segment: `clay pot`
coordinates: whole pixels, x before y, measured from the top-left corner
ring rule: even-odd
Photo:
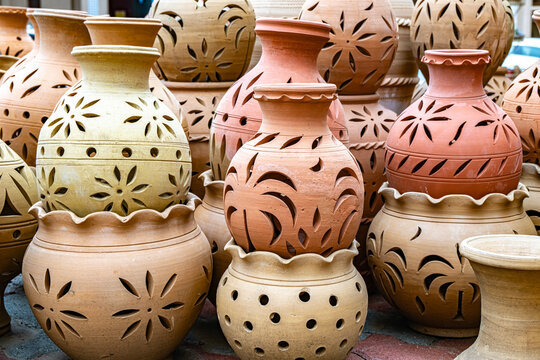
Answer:
[[[488,235],[469,238],[461,243],[459,249],[462,255],[469,260],[478,280],[482,296],[482,316],[479,336],[473,345],[455,359],[461,360],[474,359],[517,360],[536,359],[540,358],[540,290],[538,283],[540,277],[540,239],[536,236],[502,235]]]
[[[419,82],[415,87],[411,101],[411,103],[413,103],[419,100],[424,95],[427,90],[428,86],[426,82],[424,81],[419,81]]]
[[[37,168],[41,196],[46,210],[69,210],[81,217],[96,211],[112,211],[124,216],[136,210],[147,208],[162,211],[169,206],[184,201],[188,191],[191,177],[191,162],[187,139],[178,120],[169,108],[163,105],[149,90],[148,75],[151,67],[160,54],[155,48],[112,45],[94,45],[74,48],[72,55],[80,62],[84,77],[79,85],[69,90],[61,99],[40,133]]]
[[[478,200],[466,195],[450,195],[436,199],[424,193],[414,192],[402,194],[385,184],[380,191],[386,203],[371,224],[367,242],[368,261],[378,287],[384,298],[404,315],[413,329],[426,334],[445,337],[468,337],[476,335],[480,320],[480,289],[468,261],[462,257],[457,249],[458,244],[467,237],[486,234],[536,234],[536,230],[523,208],[523,201],[529,194],[524,186],[507,194],[490,194]]]
[[[216,111],[216,115],[212,123],[210,145],[210,160],[215,179],[224,179],[226,170],[232,158],[238,149],[256,134],[261,124],[262,113],[258,103],[253,99],[254,85],[274,83],[311,83],[324,82],[317,69],[317,57],[324,44],[328,41],[330,26],[320,23],[305,21],[277,19],[258,19],[256,31],[262,42],[263,52],[260,62],[229,89],[220,102]],[[336,98],[331,107],[328,116],[328,124],[334,135],[342,142],[348,143],[348,138],[342,106]]]
[[[85,21],[85,24],[88,29],[93,45],[124,45],[146,47],[152,47],[156,38],[156,36],[162,25],[160,21],[156,19],[124,18],[117,18],[101,16],[99,17],[92,17]],[[174,96],[158,78],[154,72],[150,70],[150,75],[149,82],[152,93],[170,109],[181,122],[185,132],[189,131],[187,127],[187,119],[182,111],[179,103]]]
[[[3,295],[6,287],[11,280],[20,273],[23,256],[27,246],[36,232],[38,222],[28,213],[28,209],[39,200],[36,187],[37,182],[33,172],[12,149],[7,146],[4,142],[0,141],[0,190],[1,194],[0,199],[0,236],[2,249],[0,259],[0,336],[10,331],[10,317],[4,308]]]
[[[189,130],[189,140],[192,162],[192,167],[191,192],[203,199],[205,192],[204,180],[200,175],[210,168],[209,147],[210,128],[219,102],[228,89],[233,85],[233,82],[170,82],[166,81],[165,84],[179,101],[186,115],[186,120]]]
[[[506,75],[508,69],[502,66],[498,68],[493,77],[492,77],[484,88],[488,97],[496,104],[501,107],[504,95],[512,82]]]
[[[205,0],[201,1],[185,0],[163,0],[153,2],[148,16],[162,21],[163,27],[159,32],[155,45],[160,51],[162,55],[157,62],[159,73],[164,80],[185,82],[234,81],[241,77],[248,68],[255,39],[254,27],[255,23],[255,14],[250,2],[246,0]]]
[[[504,60],[507,54],[513,38],[513,23],[512,12],[508,4],[501,0],[465,0],[455,3],[451,0],[423,0],[416,2],[412,17],[411,34],[413,54],[425,78],[429,81],[428,67],[421,61],[426,50],[439,49],[481,49],[489,51],[492,61],[486,68],[483,78],[483,84],[486,84]]]
[[[227,223],[236,243],[247,251],[260,250],[273,252],[285,259],[303,253],[315,252],[325,256],[339,249],[348,248],[353,241],[362,217],[362,207],[364,196],[362,174],[353,156],[341,142],[330,132],[326,120],[329,106],[336,97],[334,84],[295,84],[260,85],[255,87],[254,99],[259,101],[263,114],[263,121],[258,133],[237,152],[230,164],[225,182],[224,203]]]
[[[345,359],[356,344],[362,332],[366,317],[368,296],[364,282],[352,264],[353,257],[358,253],[355,242],[349,249],[343,249],[335,252],[328,257],[323,257],[317,254],[303,254],[286,260],[271,252],[258,251],[247,254],[232,241],[225,248],[232,256],[232,263],[222,277],[217,295],[217,311],[220,325],[227,340],[237,355],[243,360],[260,358],[271,359]]]
[[[516,127],[510,118],[487,97],[482,86],[482,74],[490,59],[486,50],[434,50],[426,52],[423,62],[428,65],[431,75],[431,81],[427,91],[423,97],[408,108],[400,115],[388,135],[386,161],[387,176],[390,186],[402,193],[412,191],[424,192],[436,198],[449,194],[466,194],[478,199],[489,193],[499,193],[506,194],[517,188],[521,171],[522,158],[521,143]]]
[[[232,237],[228,229],[224,214],[223,196],[224,182],[220,180],[214,180],[211,171],[207,170],[199,176],[203,179],[205,190],[205,194],[202,203],[195,211],[195,220],[207,238],[211,246],[213,261],[213,271],[212,282],[208,294],[209,299],[215,306],[216,302],[216,293],[218,285],[222,275],[230,264],[231,260],[231,255],[224,250],[225,246]]]
[[[319,70],[325,81],[336,84],[339,93],[345,95],[361,95],[375,93],[381,84],[393,61],[398,45],[398,29],[389,0],[382,0],[375,2],[368,0],[353,1],[347,0],[308,0],[303,4],[300,20],[322,21],[332,27],[329,40],[323,48],[319,56]]]
[[[28,56],[24,62],[22,60],[13,67],[17,66],[13,71],[3,77],[0,87],[0,138],[6,142],[30,166],[35,166],[35,160],[38,136],[41,128],[51,114],[57,102],[67,89],[80,79],[80,69],[78,63],[70,54],[74,46],[90,44],[90,40],[87,30],[83,23],[87,16],[80,12],[73,12],[43,9],[34,9],[32,13],[39,35],[37,52]]]
[[[28,20],[26,16],[26,8],[20,7],[0,6],[0,54],[2,55],[13,56],[18,58],[22,57],[31,51],[35,43],[26,31],[26,27]]]
[[[174,205],[161,213],[150,209],[140,210],[124,218],[110,212],[99,212],[80,218],[67,211],[46,212],[39,202],[30,211],[39,220],[39,229],[25,255],[23,265],[23,280],[26,296],[34,315],[43,329],[55,344],[71,358],[85,360],[105,358],[114,354],[114,359],[165,359],[180,343],[195,321],[204,303],[210,282],[212,264],[209,245],[194,220],[193,213],[198,199],[190,194],[186,205]]]
[[[537,164],[524,163],[522,169],[522,173],[521,177],[520,182],[527,187],[530,196],[524,201],[524,208],[534,224],[539,235],[540,235],[540,166],[536,165]]]
[[[523,152],[524,162],[540,164],[540,96],[539,92],[540,80],[540,60],[532,66],[517,76],[512,83],[505,94],[502,107],[515,123],[520,134],[523,147]],[[533,19],[540,29],[540,11],[534,11]]]

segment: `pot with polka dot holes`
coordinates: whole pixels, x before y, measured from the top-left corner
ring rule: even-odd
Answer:
[[[246,252],[232,241],[227,244],[226,249],[232,256],[232,263],[222,277],[217,290],[217,312],[221,328],[227,340],[235,352],[242,360],[255,359],[289,360],[294,359],[321,359],[344,360],[356,345],[362,332],[366,317],[368,296],[363,279],[352,264],[353,257],[358,254],[356,241],[347,249],[338,250],[327,257],[316,254],[302,254],[289,259],[284,259],[273,253],[264,251]]]
[[[200,200],[190,193],[184,204],[173,205],[162,212],[150,209],[138,210],[124,217],[112,212],[97,212],[81,218],[68,211],[46,211],[41,203],[35,204],[30,211],[38,219],[39,229],[27,250],[23,262],[23,281],[26,296],[33,314],[49,338],[72,359],[89,360],[112,358],[122,360],[170,359],[170,355],[179,345],[195,321],[204,304],[212,275],[212,261],[209,244],[194,219],[193,213]]]
[[[81,71],[79,65],[71,53],[74,46],[90,44],[90,37],[84,24],[87,14],[82,12],[44,9],[32,9],[33,24],[37,26],[36,49],[12,67],[14,71],[10,71],[3,77],[0,86],[0,138],[4,141],[30,166],[35,166],[37,143],[40,130],[49,117],[59,99],[69,88],[81,79]]]
[[[112,211],[124,216],[134,211],[147,208],[163,211],[167,207],[184,201],[189,188],[191,176],[191,160],[186,136],[179,121],[171,110],[152,94],[149,87],[149,70],[160,54],[155,48],[117,45],[92,45],[73,48],[73,55],[81,64],[83,80],[62,97],[40,133],[37,158],[37,172],[40,196],[46,210],[70,210],[80,217],[98,211]]]

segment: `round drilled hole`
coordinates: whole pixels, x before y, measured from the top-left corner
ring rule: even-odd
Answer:
[[[9,116],[9,110],[7,109],[4,110],[4,115],[7,116]]]
[[[329,302],[332,307],[333,306],[337,306],[338,300],[336,296],[332,295],[331,297],[330,295]]]
[[[289,343],[286,341],[280,341],[278,344],[279,349],[283,351],[287,350],[289,347]]]
[[[362,315],[361,311],[358,311],[356,314],[355,319],[356,317],[356,322],[359,322],[361,319],[361,313]]]
[[[317,324],[316,320],[314,319],[309,319],[306,323],[306,327],[311,330],[315,328]]]
[[[241,126],[245,126],[247,123],[247,119],[246,117],[242,117],[240,120],[240,124]]]
[[[338,329],[342,329],[344,325],[344,320],[342,319],[338,319],[338,321],[336,323],[336,328]]]
[[[127,158],[131,157],[132,155],[132,150],[129,148],[123,148],[122,151],[122,155]]]
[[[45,124],[48,119],[49,118],[45,116],[41,118],[42,125],[43,124]]]
[[[249,321],[245,321],[243,325],[245,330],[249,332],[251,332],[253,329],[253,324]]]
[[[97,150],[95,148],[91,147],[89,148],[88,148],[86,152],[88,157],[95,157],[97,153]]]
[[[178,160],[181,159],[182,154],[180,150],[177,150],[176,153],[176,157]]]
[[[323,346],[322,346],[318,348],[317,348],[315,352],[317,356],[321,356],[325,354],[326,350],[327,349]]]
[[[359,282],[356,282],[356,288],[358,292],[361,292],[362,290],[361,286]]]
[[[299,297],[302,302],[308,302],[310,300],[310,296],[308,292],[304,291],[303,291],[299,293]]]
[[[45,150],[44,147],[41,147],[40,151],[41,155],[44,155],[45,154]]]
[[[30,113],[28,111],[24,111],[26,112],[23,112],[23,117],[27,119],[30,117]]]
[[[228,114],[224,113],[226,114],[223,114],[222,121],[225,122],[228,120]]]
[[[57,151],[58,156],[62,157],[64,154],[64,149],[63,147],[59,147],[58,146]]]
[[[159,151],[158,149],[154,147],[154,149],[153,147],[150,151],[151,156],[153,157],[157,157],[159,155]]]
[[[19,230],[15,230],[12,235],[14,239],[16,239],[20,238],[21,235],[21,231]]]
[[[222,282],[222,286],[225,286],[227,282],[228,278],[229,277],[224,277],[223,281]]]
[[[259,356],[263,356],[264,354],[264,350],[261,348],[257,347],[254,349],[256,354]]]
[[[517,113],[521,113],[522,109],[522,107],[521,106],[517,106],[516,109],[516,111]]]
[[[242,344],[237,340],[234,340],[235,345],[239,348],[242,348]]]
[[[234,302],[238,297],[238,291],[234,290],[231,293],[231,297]]]
[[[259,298],[259,300],[260,304],[264,306],[268,304],[269,300],[268,296],[266,295],[261,295]]]
[[[280,322],[280,315],[277,313],[271,313],[270,315],[270,319],[272,323],[276,324]]]
[[[347,339],[343,339],[340,344],[339,346],[342,348],[346,346],[347,342],[348,342]]]
[[[229,316],[227,315],[225,315],[224,318],[227,325],[230,325],[231,324],[231,320]]]

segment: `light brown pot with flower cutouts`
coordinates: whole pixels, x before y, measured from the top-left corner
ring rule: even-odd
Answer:
[[[536,235],[535,227],[523,209],[523,201],[529,194],[523,185],[508,194],[489,194],[478,200],[466,195],[448,195],[437,199],[420,192],[410,192],[403,194],[385,184],[380,191],[386,203],[370,225],[367,243],[368,261],[378,288],[388,302],[398,309],[407,319],[410,326],[415,330],[426,334],[444,337],[471,337],[477,334],[480,321],[480,288],[468,261],[459,253],[458,246],[465,238],[485,234],[513,234]]]
[[[208,170],[200,175],[203,181],[205,189],[204,197],[201,204],[195,211],[195,220],[201,228],[210,243],[213,260],[213,274],[208,297],[215,306],[216,302],[216,291],[221,277],[231,262],[231,257],[229,253],[225,251],[225,246],[231,238],[225,219],[224,212],[223,196],[224,182],[221,180],[214,180],[211,170]]]
[[[366,318],[368,294],[363,280],[352,264],[353,257],[358,253],[356,241],[347,249],[341,249],[326,257],[316,254],[302,254],[286,260],[271,252],[259,251],[247,253],[232,240],[227,244],[226,249],[232,256],[232,263],[221,279],[217,295],[217,312],[221,328],[227,340],[237,355],[243,360],[262,358],[276,360],[329,358],[327,359],[345,359],[355,346],[362,332]]]
[[[30,212],[39,220],[39,229],[25,255],[23,263],[23,280],[26,296],[34,315],[45,332],[57,346],[71,358],[85,360],[106,358],[114,354],[114,358],[122,360],[165,359],[175,350],[194,323],[204,303],[211,279],[212,261],[208,242],[194,220],[193,213],[198,200],[195,196],[189,195],[185,205],[173,205],[163,212],[147,209],[123,217],[111,212],[99,212],[80,218],[68,211],[53,211],[47,213],[40,203],[33,206]]]
[[[27,9],[23,7],[0,6],[0,54],[20,58],[24,56],[30,52],[34,46],[34,42],[31,37],[27,34],[26,27],[28,20],[26,13]]]
[[[79,65],[71,53],[74,46],[90,44],[90,38],[84,24],[87,14],[82,12],[72,11],[41,9],[33,9],[31,15],[38,30],[36,50],[18,63],[13,66],[13,72],[9,72],[2,80],[0,87],[0,121],[1,139],[19,154],[24,161],[30,166],[35,166],[35,161],[38,137],[42,126],[47,121],[60,97],[73,85],[80,80],[81,76]]]
[[[160,54],[155,48],[117,45],[93,45],[74,48],[73,55],[80,63],[84,77],[79,85],[69,90],[60,100],[50,118],[43,127],[39,139],[37,170],[40,187],[40,195],[47,210],[70,210],[80,217],[98,211],[113,211],[121,215],[126,215],[136,210],[148,208],[162,211],[169,206],[184,201],[188,191],[191,177],[191,164],[188,142],[180,123],[172,111],[154,96],[149,89],[148,74],[152,65]]]

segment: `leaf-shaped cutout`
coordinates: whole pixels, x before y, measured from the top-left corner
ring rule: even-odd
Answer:
[[[24,92],[21,96],[21,99],[25,97],[30,95],[36,91],[41,87],[41,85],[38,85],[31,87]]]

